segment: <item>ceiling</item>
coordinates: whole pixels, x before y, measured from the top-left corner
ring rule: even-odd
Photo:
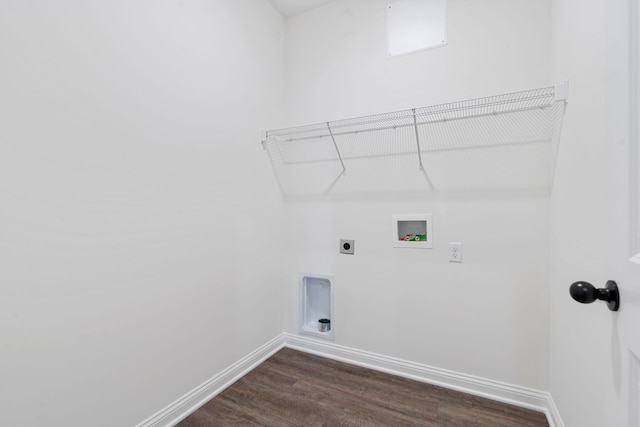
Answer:
[[[335,0],[269,0],[285,17],[290,17],[307,11],[322,5],[329,3]]]

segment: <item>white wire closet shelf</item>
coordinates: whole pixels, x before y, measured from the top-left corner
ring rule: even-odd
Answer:
[[[552,185],[561,127],[567,101],[567,83],[555,86],[381,114],[267,131],[263,135],[262,143],[269,156],[284,199],[323,198],[410,193],[419,194],[480,194],[484,191],[511,194],[527,191],[549,194]]]

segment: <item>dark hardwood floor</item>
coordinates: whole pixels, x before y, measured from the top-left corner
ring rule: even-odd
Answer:
[[[476,427],[549,427],[544,414],[388,374],[343,363],[286,348],[281,350],[180,423],[179,427],[248,426],[381,426]]]

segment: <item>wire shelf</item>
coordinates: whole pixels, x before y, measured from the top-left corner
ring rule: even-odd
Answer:
[[[322,123],[267,131],[262,142],[270,158],[284,198],[320,197],[361,194],[457,192],[487,190],[494,191],[532,189],[550,191],[562,121],[566,105],[567,84],[450,103]]]

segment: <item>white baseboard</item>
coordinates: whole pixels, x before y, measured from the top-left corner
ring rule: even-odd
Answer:
[[[283,335],[279,335],[251,353],[230,366],[155,414],[135,426],[138,427],[167,427],[175,425],[199,408],[212,398],[227,388],[283,347],[284,340]]]
[[[435,385],[542,412],[546,415],[550,427],[564,427],[561,417],[550,394],[546,392],[447,370],[339,345],[305,336],[283,333],[262,346],[155,414],[140,423],[135,427],[169,427],[175,425],[282,348],[286,347],[344,362]]]
[[[547,417],[550,427],[566,427],[562,419],[553,399],[551,395],[549,395],[548,404],[549,411],[548,409]]]
[[[428,383],[498,401],[538,411],[544,413],[551,427],[564,427],[550,395],[546,392],[438,368],[338,345],[332,343],[292,334],[284,334],[284,346],[340,361]]]

